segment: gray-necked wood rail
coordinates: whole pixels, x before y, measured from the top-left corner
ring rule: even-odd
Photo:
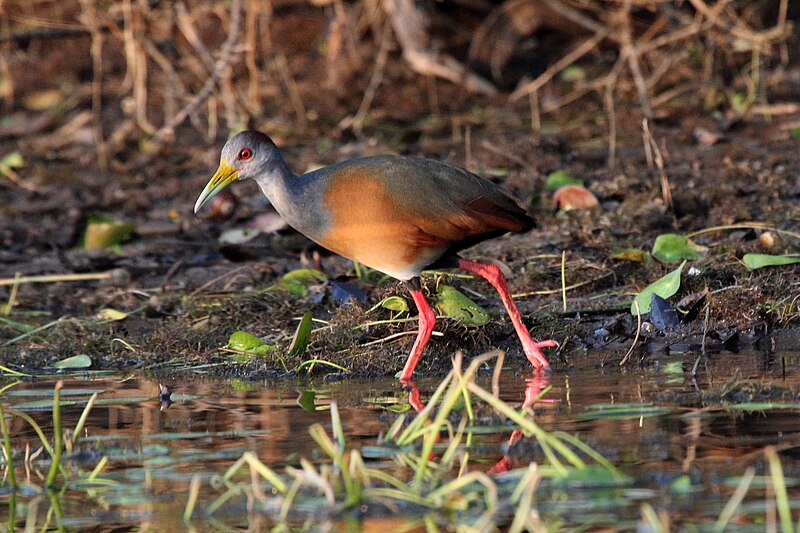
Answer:
[[[280,215],[295,229],[327,249],[405,282],[419,312],[419,332],[400,376],[401,381],[409,381],[435,325],[435,315],[422,293],[419,277],[423,269],[457,267],[485,278],[499,293],[529,360],[536,369],[544,369],[550,366],[539,348],[556,345],[554,341],[537,342],[532,339],[509,292],[505,278],[497,266],[459,258],[458,252],[477,243],[506,233],[528,231],[535,223],[515,199],[495,184],[463,169],[432,160],[402,156],[382,156],[364,157],[338,163],[301,175],[295,175],[286,165],[277,147],[267,135],[256,131],[244,131],[231,138],[222,149],[219,168],[196,200],[195,211],[229,184],[239,179],[253,178]]]

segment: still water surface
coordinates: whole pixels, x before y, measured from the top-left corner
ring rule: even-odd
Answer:
[[[747,466],[754,466],[759,476],[766,471],[762,448],[774,444],[779,451],[792,499],[800,470],[797,460],[800,441],[800,354],[771,355],[722,353],[701,361],[696,378],[691,376],[692,358],[664,357],[635,368],[621,370],[610,356],[587,356],[568,371],[555,371],[549,378],[550,392],[535,407],[535,421],[546,430],[561,430],[577,436],[634,479],[626,489],[581,489],[541,499],[540,512],[573,525],[613,524],[612,530],[636,528],[642,501],[669,512],[673,522],[713,523]],[[317,422],[330,429],[329,404],[337,402],[349,447],[374,445],[398,415],[387,408],[406,406],[406,392],[392,379],[367,380],[349,379],[331,383],[322,380],[246,382],[183,374],[166,378],[85,373],[67,377],[62,395],[64,427],[74,427],[91,392],[100,391],[99,400],[91,412],[78,453],[66,463],[69,470],[91,471],[103,455],[110,458],[101,477],[117,482],[111,490],[68,490],[60,500],[62,523],[68,529],[182,531],[188,529],[182,518],[191,478],[199,473],[203,481],[198,509],[217,496],[207,481],[223,472],[248,449],[280,473],[285,465],[298,465],[301,457],[320,461],[321,455],[307,428]],[[6,411],[15,454],[22,454],[27,443],[34,451],[40,444],[30,424],[8,411],[28,412],[50,436],[53,416],[46,404],[56,379],[17,383],[0,398]],[[18,465],[17,480],[33,487],[17,496],[15,509],[7,492],[1,496],[0,521],[6,525],[13,510],[16,527],[45,524],[53,502],[32,489],[43,486],[48,464],[40,459],[28,470]],[[497,427],[476,438],[474,469],[486,469],[506,452],[518,467],[541,458],[540,449],[524,440],[507,450],[508,433]],[[198,531],[237,528],[257,530],[271,526],[268,519],[234,502],[215,513],[213,520],[194,518],[191,525]],[[764,531],[764,483],[745,500],[752,510],[733,530]],[[526,376],[505,370],[500,381],[501,398],[515,406],[523,402]],[[325,522],[324,530],[392,530],[395,518],[367,517],[356,522]],[[164,410],[159,395],[161,380],[173,389],[172,404]],[[419,380],[423,401],[437,385],[437,379]],[[676,490],[676,479],[688,482],[684,489]]]

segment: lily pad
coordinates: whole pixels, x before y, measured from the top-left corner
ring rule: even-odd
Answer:
[[[678,268],[655,281],[642,290],[635,298],[631,305],[630,311],[633,316],[637,315],[637,302],[638,304],[639,313],[644,314],[649,313],[651,309],[651,295],[656,294],[665,299],[667,299],[675,294],[680,287],[681,273],[686,263],[685,259]]]
[[[658,236],[655,240],[652,251],[652,255],[660,261],[665,263],[674,262],[680,260],[694,260],[700,258],[700,252],[704,252],[707,248],[696,244],[686,236],[675,234],[663,234]]]
[[[321,271],[313,269],[297,269],[287,273],[279,280],[278,285],[292,294],[301,297],[308,295],[308,288],[312,285],[327,281],[327,276]]]
[[[468,325],[474,325],[479,326],[487,323],[490,317],[488,313],[476,303],[458,290],[451,286],[442,284],[438,289],[438,298],[435,306],[447,317]]]
[[[742,257],[742,261],[749,270],[753,270],[769,266],[779,266],[800,263],[800,257],[795,256],[748,253]]]

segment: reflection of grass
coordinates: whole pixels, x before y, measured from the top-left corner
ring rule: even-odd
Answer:
[[[235,496],[243,494],[260,501],[264,508],[277,509],[275,518],[282,523],[321,495],[334,514],[367,506],[377,506],[389,509],[406,509],[411,521],[420,520],[422,524],[434,524],[445,516],[450,523],[471,527],[478,531],[491,530],[499,524],[511,525],[509,531],[520,531],[543,526],[535,509],[534,493],[542,478],[565,479],[587,468],[587,459],[596,462],[600,467],[593,473],[601,477],[604,470],[609,484],[622,483],[626,478],[601,456],[574,437],[558,432],[547,432],[527,416],[476,384],[474,375],[492,354],[474,359],[467,369],[462,371],[460,357],[455,360],[454,368],[433,393],[426,407],[409,421],[404,414],[396,420],[379,446],[371,448],[370,453],[394,458],[395,468],[370,466],[364,459],[359,449],[348,449],[336,404],[331,405],[332,436],[318,423],[309,428],[311,435],[328,461],[318,464],[302,459],[299,468],[287,467],[282,475],[271,469],[250,452],[246,452],[216,483],[226,489],[206,510],[213,515]],[[535,439],[545,455],[542,465],[533,463],[508,474],[508,479],[517,479],[516,483],[501,483],[477,464],[471,464],[469,446],[472,441],[473,411],[477,403],[483,403],[512,422],[525,436]],[[233,482],[242,469],[250,473],[250,481]],[[191,516],[195,508],[192,499],[183,517]],[[460,415],[460,422],[455,426],[451,419]]]
[[[576,437],[557,431],[547,431],[534,421],[529,409],[516,409],[476,383],[475,374],[493,354],[475,358],[465,370],[456,356],[453,370],[436,388],[425,407],[415,415],[399,415],[378,444],[363,448],[349,447],[336,403],[330,404],[332,432],[317,423],[308,429],[317,446],[317,453],[280,472],[265,465],[252,450],[244,453],[222,474],[205,481],[200,471],[191,478],[183,512],[183,520],[211,520],[238,512],[244,498],[250,511],[267,514],[276,531],[288,531],[300,522],[308,528],[331,519],[358,517],[364,508],[381,516],[381,509],[406,519],[409,526],[436,530],[443,526],[481,531],[501,530],[510,532],[556,530],[569,526],[573,509],[585,504],[583,496],[569,492],[579,486],[630,487],[630,479],[618,471],[608,460]],[[10,531],[16,524],[20,495],[24,495],[28,508],[26,525],[31,531],[59,527],[66,518],[61,510],[67,500],[96,501],[103,505],[113,485],[150,494],[147,478],[140,481],[115,481],[98,477],[110,461],[103,456],[89,473],[74,466],[72,455],[98,393],[93,394],[71,434],[61,428],[61,381],[53,391],[52,432],[50,436],[27,413],[0,407],[0,428],[4,457],[14,458],[14,436],[9,433],[8,417],[21,417],[34,429],[51,460],[44,489],[36,489],[29,479],[21,484],[7,461],[3,485],[8,505]],[[747,521],[760,521],[759,513],[742,505],[746,497],[758,498],[751,490],[766,490],[767,520],[772,520],[776,531],[794,532],[787,482],[776,449],[770,446],[763,451],[768,475],[765,486],[754,483],[755,469],[748,468],[717,518],[701,523],[710,531],[729,531],[743,515]],[[476,460],[474,436],[486,432],[475,412],[485,416],[505,418],[509,432],[514,430],[535,445],[539,459],[499,475],[488,474],[480,456]],[[691,523],[652,501],[640,505],[640,523],[651,532],[666,532]],[[46,518],[34,511],[37,501],[50,502]],[[597,526],[614,524],[606,513]],[[24,465],[29,473],[32,460],[26,458]],[[685,490],[696,491],[689,480]],[[199,434],[169,436],[192,438]],[[636,405],[620,405],[626,410]],[[145,452],[139,458],[146,463]]]

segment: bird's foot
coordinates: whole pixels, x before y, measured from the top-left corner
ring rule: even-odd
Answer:
[[[521,338],[524,353],[535,369],[540,370],[546,370],[550,368],[550,365],[540,349],[543,348],[558,346],[558,342],[554,340],[535,341],[529,336],[526,338]]]

